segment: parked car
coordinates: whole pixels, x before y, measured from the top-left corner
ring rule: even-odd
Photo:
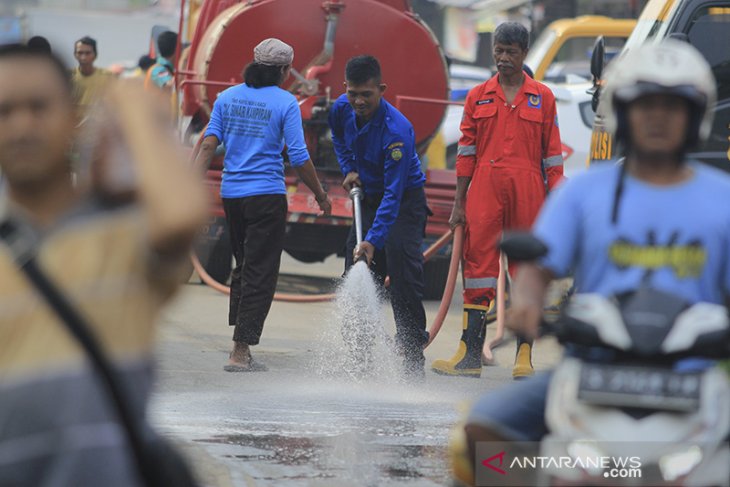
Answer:
[[[592,95],[588,92],[592,87],[592,83],[588,82],[583,83],[561,84],[545,83],[555,95],[564,160],[564,173],[566,177],[570,177],[586,169],[590,145],[592,127],[595,114],[592,108]]]
[[[632,19],[614,19],[602,16],[578,16],[580,17],[557,20],[548,25],[531,47],[525,62],[534,72],[534,78],[539,81],[547,81],[556,83],[575,82],[580,83],[591,79],[590,66],[593,45],[599,36],[603,36],[607,51],[615,53],[619,51],[635,27],[636,21]]]
[[[687,41],[700,51],[711,66],[715,77],[718,94],[718,100],[714,107],[714,119],[709,139],[696,151],[689,156],[730,173],[730,0],[649,0],[639,18],[636,28],[624,46],[622,53],[646,43],[659,42],[668,37],[674,37]],[[591,141],[591,161],[611,160],[622,156],[622,149],[614,145],[612,136],[606,129],[607,104],[599,97],[603,90],[597,87],[595,98],[597,108]],[[594,74],[599,80],[602,76],[603,64],[602,47],[597,47],[593,59]]]
[[[434,151],[429,152],[430,158],[428,166],[432,169],[436,167],[450,169],[454,169],[456,160],[457,144],[461,134],[460,126],[463,110],[462,105],[450,105],[447,110],[438,135],[443,145],[437,143],[433,145],[434,149],[440,148],[442,152],[445,147],[445,161],[440,163],[433,158],[438,159],[438,155],[432,155]],[[450,79],[450,101],[463,103],[469,90],[475,86],[484,82],[492,77],[492,71],[486,68],[466,65],[452,64],[449,69]]]

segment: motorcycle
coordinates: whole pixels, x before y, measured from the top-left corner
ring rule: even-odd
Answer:
[[[538,471],[537,485],[663,485],[711,486],[730,485],[730,380],[717,361],[730,357],[730,320],[726,306],[707,303],[688,304],[682,298],[642,285],[638,290],[608,298],[597,294],[576,294],[564,308],[557,322],[543,324],[543,330],[556,336],[566,349],[565,357],[554,370],[548,390],[545,415],[549,433],[539,444],[540,458],[564,459]],[[548,251],[541,242],[527,233],[504,238],[500,248],[512,261],[535,261]]]

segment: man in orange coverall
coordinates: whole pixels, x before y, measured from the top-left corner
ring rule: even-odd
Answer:
[[[465,225],[463,256],[464,298],[463,333],[456,353],[450,360],[436,360],[431,367],[434,372],[446,375],[480,377],[482,366],[481,354],[489,315],[492,320],[499,269],[499,252],[494,246],[504,230],[530,228],[546,196],[545,177],[548,189],[552,189],[562,178],[563,162],[555,99],[549,88],[524,74],[523,63],[528,51],[529,34],[524,26],[513,21],[498,25],[494,33],[493,54],[499,73],[470,91],[466,99],[457,156],[457,189],[450,226]],[[533,374],[530,342],[518,341],[513,376],[519,378]]]

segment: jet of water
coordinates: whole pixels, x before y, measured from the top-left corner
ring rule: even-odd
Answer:
[[[337,295],[333,317],[323,330],[321,343],[324,349],[320,351],[320,374],[326,376],[339,376],[343,373],[356,380],[396,381],[399,372],[392,348],[392,340],[385,328],[385,318],[383,306],[384,299],[366,263],[358,262],[350,268],[337,290]]]

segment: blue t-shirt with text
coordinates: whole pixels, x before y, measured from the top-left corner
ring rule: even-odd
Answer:
[[[623,192],[619,200],[617,223],[613,224],[611,218],[620,170],[618,166],[607,164],[596,166],[566,182],[549,197],[534,226],[534,233],[547,244],[549,251],[542,264],[560,277],[573,271],[577,290],[581,293],[596,293],[607,296],[638,289],[644,279],[654,289],[674,294],[691,303],[704,302],[723,304],[730,288],[730,177],[726,174],[698,163],[690,163],[693,173],[689,180],[670,186],[657,186],[645,183],[626,173]]]
[[[276,86],[253,88],[240,84],[221,92],[214,104],[209,124],[204,137],[215,136],[226,148],[221,189],[221,196],[225,198],[236,198],[267,194],[286,194],[282,151],[286,143],[289,162],[294,168],[302,165],[310,158],[304,140],[300,108],[296,99],[292,94]]]

